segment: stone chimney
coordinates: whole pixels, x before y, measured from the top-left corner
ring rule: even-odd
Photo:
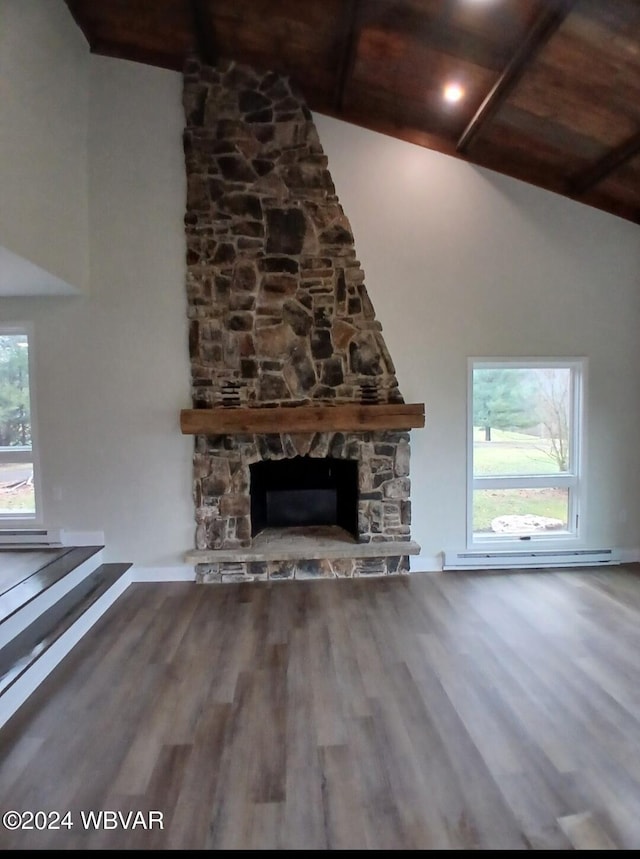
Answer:
[[[311,114],[286,77],[230,63],[214,68],[189,60],[184,71],[184,147],[187,181],[185,225],[187,248],[187,289],[193,408],[274,409],[284,406],[403,403],[392,361],[364,283],[364,274],[356,256],[351,226],[339,202]],[[197,570],[202,581],[282,575],[283,559],[275,559],[273,569],[259,558],[234,561],[229,552],[244,550],[237,558],[254,557],[245,551],[252,548],[250,465],[263,460],[327,457],[358,460],[357,544],[406,542],[407,553],[383,553],[374,564],[353,558],[337,566],[320,557],[310,573],[309,558],[292,559],[290,577],[305,575],[358,575],[367,567],[380,574],[407,570],[410,539],[409,433],[405,431],[342,432],[200,435],[195,440],[194,491],[196,514],[196,550],[210,553]],[[224,552],[225,561],[211,562],[215,552]]]

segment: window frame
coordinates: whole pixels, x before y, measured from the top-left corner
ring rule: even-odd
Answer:
[[[35,510],[33,515],[19,515],[8,513],[0,513],[0,531],[23,527],[41,527],[43,522],[41,475],[39,451],[37,410],[35,388],[34,327],[32,322],[13,322],[9,323],[0,323],[0,336],[22,335],[27,337],[28,347],[29,397],[30,409],[31,443],[30,449],[15,447],[0,447],[0,464],[14,462],[31,464],[33,471],[34,500]]]
[[[546,358],[510,357],[472,357],[468,359],[467,426],[467,487],[466,546],[470,549],[482,546],[507,549],[540,542],[549,547],[558,544],[582,542],[585,504],[585,484],[583,467],[586,447],[586,390],[588,363],[586,357]],[[504,475],[474,476],[473,372],[477,369],[569,369],[571,373],[571,421],[570,444],[571,457],[570,470],[566,472],[537,475]],[[568,492],[568,527],[566,531],[544,534],[518,535],[473,533],[473,510],[474,490],[522,488],[548,488],[566,488]]]

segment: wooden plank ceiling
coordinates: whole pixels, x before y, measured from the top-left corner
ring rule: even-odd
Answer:
[[[305,95],[310,109],[478,164],[640,223],[640,0],[66,0],[93,52],[181,71],[186,55],[196,51],[210,65],[225,58],[288,74]],[[442,97],[448,83],[459,85],[461,99],[451,104]]]

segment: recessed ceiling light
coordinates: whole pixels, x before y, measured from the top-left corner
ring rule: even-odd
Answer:
[[[444,87],[443,96],[448,103],[454,104],[460,101],[464,95],[464,91],[461,85],[454,82],[450,82]]]

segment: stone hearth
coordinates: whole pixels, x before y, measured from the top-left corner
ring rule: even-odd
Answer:
[[[256,536],[250,549],[241,550],[201,552],[193,553],[192,559],[200,566],[199,575],[201,581],[245,581],[248,576],[251,580],[329,578],[376,576],[408,572],[407,553],[416,554],[419,550],[417,544],[404,541],[365,544],[359,543],[340,528],[317,526],[313,527],[266,530]]]
[[[276,409],[287,407],[402,404],[394,367],[364,283],[364,274],[356,257],[351,227],[338,200],[310,112],[287,78],[230,63],[214,69],[190,60],[184,74],[187,267],[187,289],[193,409]],[[335,428],[319,432],[289,433],[285,425],[280,433],[230,433],[195,436],[194,477],[196,548],[186,557],[196,564],[197,579],[203,582],[253,579],[395,574],[409,571],[409,556],[420,550],[410,539],[410,433],[402,428],[342,432]],[[356,534],[318,533],[312,521],[304,534],[252,534],[250,465],[296,457],[353,460],[357,465]]]

